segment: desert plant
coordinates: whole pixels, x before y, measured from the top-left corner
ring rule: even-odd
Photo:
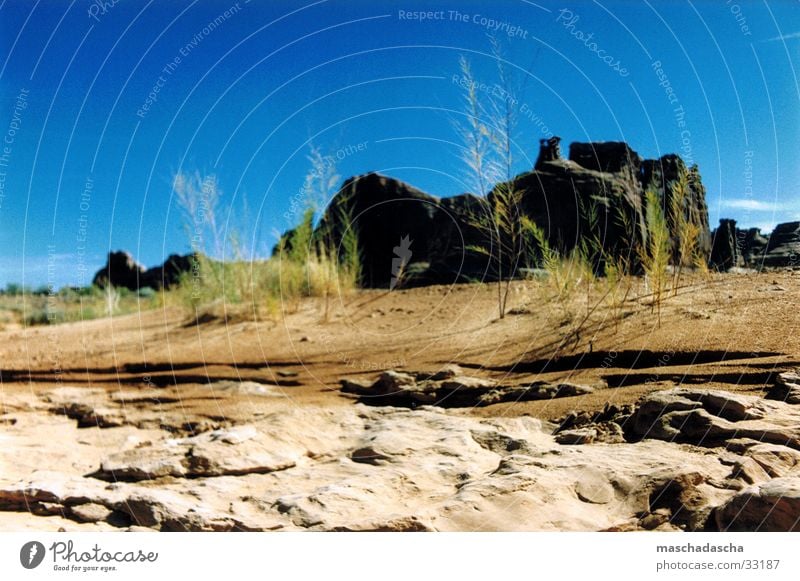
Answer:
[[[300,221],[291,231],[288,237],[282,238],[277,253],[280,266],[277,271],[279,278],[277,290],[282,298],[289,301],[290,308],[296,308],[301,297],[321,297],[323,301],[323,321],[327,321],[330,313],[330,302],[336,292],[347,292],[357,287],[361,272],[361,256],[359,251],[357,235],[347,200],[341,200],[335,207],[339,238],[335,234],[329,221],[320,227],[316,227],[318,213],[333,197],[338,191],[332,189],[340,178],[331,160],[332,156],[323,156],[318,148],[312,146],[309,156],[310,167],[303,186],[304,208]]]
[[[121,295],[117,288],[110,284],[109,284],[104,288],[105,310],[107,316],[113,316],[119,308],[119,304]]]
[[[691,194],[688,171],[681,165],[677,179],[670,184],[670,220],[674,236],[676,240],[674,261],[673,294],[677,292],[684,266],[691,266],[697,263],[698,244],[700,235],[700,227],[697,223],[691,204]]]
[[[513,173],[513,149],[516,118],[515,101],[510,98],[512,81],[507,71],[499,42],[491,37],[492,54],[498,73],[499,98],[491,96],[484,98],[478,93],[478,83],[466,58],[462,57],[459,62],[463,78],[465,117],[466,121],[456,125],[465,145],[462,157],[468,169],[468,181],[478,193],[484,196],[481,210],[469,216],[469,224],[482,233],[487,243],[470,246],[467,250],[484,255],[494,269],[499,319],[505,318],[512,282],[526,258],[527,237],[531,234],[522,223],[521,205],[523,192],[519,187]],[[486,192],[490,184],[496,184],[490,192]]]
[[[668,280],[668,268],[671,261],[671,243],[670,232],[665,212],[663,208],[657,185],[652,184],[645,192],[645,216],[647,228],[647,239],[639,252],[639,257],[644,273],[653,293],[652,309],[657,310],[659,325],[661,321],[661,304]]]

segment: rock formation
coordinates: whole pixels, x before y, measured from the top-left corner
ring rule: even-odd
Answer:
[[[644,160],[624,142],[572,143],[569,149],[569,160],[560,157],[560,138],[541,139],[539,156],[533,170],[515,177],[510,185],[522,194],[515,221],[525,215],[543,228],[551,246],[568,253],[587,236],[598,239],[607,255],[626,256],[634,266],[638,259],[635,247],[647,238],[643,192],[649,187],[658,186],[665,207],[669,207],[672,183],[685,171],[690,182],[683,212],[700,228],[699,252],[707,256],[711,248],[704,188],[696,168],[686,168],[678,155],[668,155],[656,160]],[[351,226],[357,234],[363,264],[362,285],[370,287],[388,287],[392,278],[392,267],[398,242],[406,236],[411,240],[409,263],[404,284],[445,283],[496,279],[499,271],[486,252],[475,251],[480,247],[490,251],[497,245],[492,229],[479,226],[495,205],[500,188],[508,188],[509,184],[499,184],[484,198],[469,194],[439,199],[392,178],[371,173],[348,179],[324,213],[316,232],[317,239],[340,244],[345,230]],[[502,265],[502,272],[520,272],[520,267],[534,266],[537,259],[522,248],[506,253],[507,263]],[[284,236],[285,243],[290,243],[291,231]]]
[[[710,263],[716,269],[724,271],[734,267],[743,267],[755,269],[796,267],[800,266],[800,222],[791,222],[778,224],[769,236],[764,236],[758,228],[738,229],[734,220],[721,219],[719,227],[711,234],[714,242]]]
[[[137,262],[130,253],[122,251],[114,251],[109,253],[106,265],[97,272],[93,279],[93,284],[101,288],[105,288],[109,285],[134,291],[147,287],[155,289],[169,288],[177,284],[184,273],[189,272],[196,268],[197,258],[195,254],[181,255],[173,254],[168,257],[162,265],[147,269]]]
[[[800,266],[800,222],[796,221],[786,223],[778,224],[769,236],[766,251],[763,258],[763,262],[764,266],[771,267]]]
[[[410,242],[408,263],[430,263],[430,248],[437,233],[434,229],[434,217],[438,210],[438,199],[400,181],[373,173],[347,179],[323,214],[316,232],[318,239],[332,240],[337,252],[341,253],[340,245],[347,229],[352,227],[357,232],[362,265],[362,285],[369,287],[389,287],[393,274],[392,263],[396,256],[394,250],[406,236]]]
[[[96,273],[93,279],[93,284],[101,288],[104,288],[110,285],[115,287],[126,288],[130,290],[138,290],[142,285],[145,268],[135,260],[130,253],[122,251],[117,251],[109,253],[106,265]]]

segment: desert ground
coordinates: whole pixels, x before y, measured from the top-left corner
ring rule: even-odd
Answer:
[[[688,275],[675,295],[665,298],[658,314],[643,280],[633,278],[627,300],[616,309],[602,300],[603,286],[559,300],[539,280],[513,282],[508,315],[498,319],[495,284],[468,284],[387,291],[363,290],[330,299],[304,299],[285,305],[279,317],[257,317],[248,307],[219,305],[197,317],[177,306],[63,325],[4,329],[0,343],[0,530],[696,530],[797,529],[800,470],[800,405],[765,398],[784,374],[800,368],[799,270]],[[369,395],[370,384],[387,369],[417,377],[461,378],[465,394],[473,385],[510,387],[578,385],[578,392],[558,391],[546,399],[507,398],[497,403],[454,404],[453,399],[397,408]],[[675,427],[675,439],[658,432],[631,439],[627,430],[607,428],[617,414],[642,419],[636,408],[658,393],[691,402],[686,408],[667,401],[657,418],[699,409],[709,438]],[[754,500],[741,509],[743,496],[768,503],[779,491],[781,510],[763,514]],[[340,389],[343,378],[363,388],[359,395]]]

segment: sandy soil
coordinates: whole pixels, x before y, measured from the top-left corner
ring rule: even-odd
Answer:
[[[687,281],[677,294],[663,301],[660,324],[645,288],[637,281],[619,315],[604,302],[582,325],[588,307],[582,290],[567,303],[546,299],[548,291],[538,282],[514,283],[507,317],[498,320],[495,285],[438,286],[389,292],[365,291],[332,300],[326,321],[322,301],[310,300],[287,306],[279,320],[256,321],[246,308],[233,311],[220,304],[201,324],[192,323],[186,312],[173,308],[82,323],[1,332],[2,413],[13,411],[16,397],[59,386],[81,386],[119,390],[166,387],[180,395],[177,402],[158,404],[164,414],[190,406],[194,413],[216,421],[252,412],[250,403],[241,411],[236,400],[193,397],[198,387],[219,380],[250,380],[282,387],[292,405],[350,406],[352,399],[337,392],[339,378],[371,378],[384,369],[431,371],[455,362],[474,375],[520,384],[535,380],[566,380],[603,388],[590,395],[547,401],[508,403],[462,411],[466,414],[519,416],[524,414],[553,420],[572,410],[595,410],[607,403],[632,403],[646,392],[683,383],[760,394],[777,373],[800,365],[800,339],[797,307],[800,290],[800,272],[716,275]],[[594,304],[604,290],[598,288],[589,303]]]

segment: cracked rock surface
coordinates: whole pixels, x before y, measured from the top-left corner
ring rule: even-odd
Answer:
[[[59,388],[16,403],[1,434],[4,453],[0,482],[0,527],[12,530],[141,530],[216,531],[239,530],[399,531],[570,530],[798,530],[800,502],[800,406],[784,401],[711,390],[681,388],[650,393],[631,409],[608,410],[592,419],[571,415],[565,429],[531,417],[481,418],[421,402],[416,408],[357,404],[334,407],[295,406],[284,398],[260,398],[259,389],[225,385],[225,397],[243,397],[251,412],[218,425],[196,417],[185,417],[171,429],[153,428],[156,397],[168,402],[169,392],[143,390],[138,394]],[[472,381],[455,372],[430,380],[393,372],[363,389],[413,388],[428,381],[470,392],[495,388],[486,381]],[[266,399],[271,403],[263,409],[251,402]],[[80,395],[81,414],[73,411]]]

